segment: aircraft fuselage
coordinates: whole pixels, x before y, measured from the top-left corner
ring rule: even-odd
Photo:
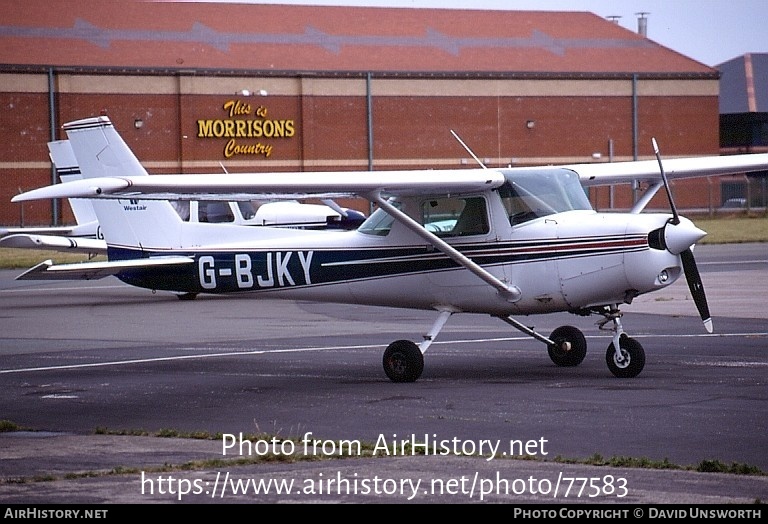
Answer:
[[[140,287],[184,293],[260,293],[276,297],[424,309],[449,308],[459,311],[504,315],[572,311],[595,305],[622,303],[636,296],[671,284],[681,273],[679,256],[649,246],[648,233],[666,224],[669,215],[597,213],[589,210],[548,215],[508,229],[504,240],[492,229],[485,235],[452,241],[451,245],[502,281],[520,289],[520,298],[512,302],[433,246],[414,240],[409,232],[399,230],[395,222],[389,235],[380,238],[359,232],[304,234],[214,250],[201,251],[178,249],[171,253],[192,256],[193,264],[151,271],[132,269],[117,276],[125,282]],[[136,254],[112,249],[110,259],[135,258]]]

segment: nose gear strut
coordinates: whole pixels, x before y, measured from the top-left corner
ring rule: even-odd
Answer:
[[[634,339],[625,334],[621,321],[622,313],[617,305],[597,310],[605,319],[597,322],[598,329],[605,331],[612,331],[613,339],[606,352],[606,362],[610,370],[616,377],[629,378],[637,376],[644,369],[645,355],[642,345]],[[605,327],[610,322],[611,326]]]

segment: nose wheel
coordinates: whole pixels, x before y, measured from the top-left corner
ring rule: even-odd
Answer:
[[[636,376],[643,370],[645,363],[645,356],[644,349],[640,343],[625,334],[621,334],[619,342],[620,348],[617,352],[614,343],[610,344],[606,352],[606,362],[609,369],[615,377],[624,378],[631,378]]]
[[[645,364],[645,354],[644,349],[638,341],[625,334],[620,320],[622,315],[617,306],[600,312],[606,319],[598,323],[599,329],[613,331],[613,341],[606,350],[606,363],[613,375],[620,378],[632,378],[640,374]],[[611,327],[605,327],[607,323],[612,323]]]

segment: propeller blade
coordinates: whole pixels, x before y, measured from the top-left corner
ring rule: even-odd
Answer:
[[[679,216],[674,202],[669,184],[663,166],[659,149],[655,137],[653,136],[652,141],[654,152],[658,162],[662,179],[668,198],[671,210],[673,215],[672,224],[676,225],[680,223]]]
[[[686,279],[695,304],[706,329],[708,333],[713,333],[713,326],[704,289],[691,248],[689,248],[680,253],[681,258]]]

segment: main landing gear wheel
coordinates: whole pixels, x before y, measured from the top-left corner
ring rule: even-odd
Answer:
[[[613,375],[620,378],[631,378],[636,376],[643,370],[645,363],[645,354],[642,345],[634,339],[623,334],[620,337],[620,348],[621,358],[618,358],[615,349],[614,343],[610,344],[606,352],[606,362]]]
[[[394,382],[414,382],[419,378],[423,370],[424,364],[423,354],[418,346],[413,342],[409,340],[399,340],[390,344],[385,351],[383,357],[383,365],[386,375]]]
[[[564,367],[571,367],[579,365],[585,358],[587,350],[587,345],[586,340],[582,332],[578,329],[572,326],[561,326],[553,331],[549,338],[556,344],[548,346],[548,352],[551,359],[556,365]]]
[[[177,294],[179,300],[184,301],[189,301],[193,300],[197,297],[197,293],[190,292],[188,293]]]

